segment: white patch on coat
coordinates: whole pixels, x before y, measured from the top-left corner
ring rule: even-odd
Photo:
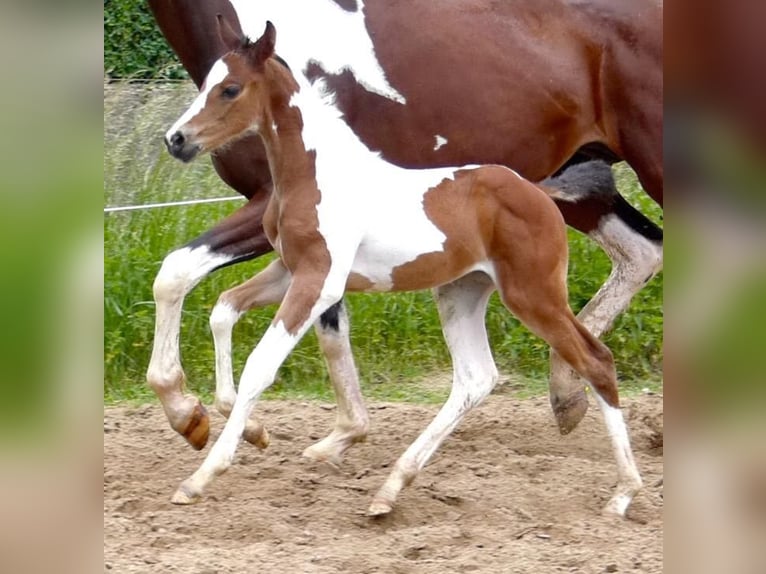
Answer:
[[[357,81],[369,91],[404,105],[407,101],[389,82],[377,59],[372,42],[366,28],[364,20],[363,2],[359,0],[359,9],[349,13],[330,0],[230,0],[237,15],[243,32],[253,39],[260,38],[268,19],[275,25],[277,32],[277,52],[297,74],[304,71],[309,62],[314,61],[328,74],[339,74],[346,70],[351,71]]]
[[[375,290],[388,290],[392,287],[391,273],[394,268],[412,261],[422,254],[442,251],[446,237],[425,214],[422,197],[432,188],[446,179],[453,179],[456,170],[452,168],[409,170],[392,165],[367,148],[341,118],[341,113],[324,91],[323,79],[311,86],[304,77],[299,77],[300,91],[293,96],[290,104],[300,109],[304,120],[303,138],[306,148],[316,150],[316,175],[321,198],[317,207],[320,233],[324,236],[334,264],[340,265],[344,274],[352,271],[363,276],[373,283]]]
[[[190,121],[204,108],[208,96],[212,89],[216,86],[228,75],[229,71],[227,64],[222,60],[218,59],[215,63],[208,74],[204,83],[201,88],[199,93],[195,99],[186,111],[172,126],[165,134],[165,138],[169,141],[173,134],[180,130],[184,125]]]
[[[435,144],[433,148],[435,152],[448,143],[448,140],[442,136],[436,134],[435,139]]]

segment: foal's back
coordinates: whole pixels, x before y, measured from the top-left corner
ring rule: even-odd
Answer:
[[[503,267],[523,268],[530,257],[552,269],[566,268],[566,237],[563,218],[546,191],[520,177],[514,172],[502,166],[489,165],[455,170],[400,170],[401,181],[412,180],[420,185],[429,175],[434,181],[418,190],[375,190],[375,196],[364,202],[368,227],[364,230],[347,288],[354,291],[385,290],[401,291],[425,289],[447,283],[472,271],[481,270],[496,279],[496,265],[501,262]],[[388,219],[380,217],[387,211],[395,210]]]

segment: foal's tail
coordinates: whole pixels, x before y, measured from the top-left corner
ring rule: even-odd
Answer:
[[[551,197],[555,199],[572,203],[577,203],[585,198],[598,199],[602,201],[611,202],[619,195],[615,183],[611,168],[607,163],[601,160],[595,160],[570,166],[558,175],[543,180],[540,185],[545,187]]]

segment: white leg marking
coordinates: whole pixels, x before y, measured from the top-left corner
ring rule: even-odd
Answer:
[[[634,496],[642,488],[642,480],[636,464],[630,444],[628,433],[621,409],[609,406],[598,394],[594,392],[603,416],[608,433],[611,439],[617,465],[618,475],[618,483],[615,494],[604,509],[604,513],[623,517]]]
[[[260,394],[272,384],[278,369],[300,339],[325,310],[341,298],[347,275],[335,276],[330,275],[326,278],[318,299],[311,309],[307,320],[296,328],[294,333],[289,333],[282,321],[271,325],[248,358],[241,377],[237,397],[224,429],[203,463],[195,473],[181,484],[172,498],[172,502],[179,504],[188,504],[197,500],[214,477],[226,471],[232,463],[238,443],[244,432],[251,412]],[[290,292],[294,288],[298,291],[306,288],[305,284],[297,287],[293,280],[281,308],[295,304]]]
[[[232,307],[228,302],[219,300],[212,312],[210,318],[210,326],[213,334],[216,356],[216,381],[215,404],[218,411],[228,418],[236,399],[236,392],[233,377],[233,371],[231,354],[232,330],[242,313]]]
[[[226,471],[232,463],[238,443],[244,431],[251,412],[258,397],[272,383],[278,369],[284,359],[297,342],[302,334],[290,335],[286,330],[282,322],[269,327],[261,340],[248,358],[240,380],[240,388],[232,410],[221,434],[202,464],[189,479],[183,482],[172,498],[172,502],[179,504],[188,504],[198,499],[207,485],[218,475]]]
[[[612,326],[613,320],[627,308],[633,296],[653,277],[661,270],[663,261],[663,246],[645,238],[627,226],[621,219],[614,215],[603,218],[597,230],[589,234],[606,252],[613,264],[613,268],[608,279],[596,295],[580,313],[581,321],[593,335],[599,337]]]
[[[338,329],[322,327],[320,319],[315,326],[320,347],[325,357],[338,406],[335,427],[328,436],[305,450],[303,455],[314,460],[339,464],[343,454],[352,444],[365,440],[369,426],[369,416],[359,386],[358,376],[349,340],[349,325],[345,309],[345,305],[341,303],[338,310]]]
[[[210,324],[214,339],[216,354],[216,407],[223,415],[228,417],[236,398],[231,361],[231,344],[233,327],[246,310],[281,302],[290,284],[290,275],[280,259],[276,259],[255,276],[239,285],[222,293],[210,316]],[[240,308],[233,307],[232,301],[237,301]]]
[[[449,398],[434,419],[398,460],[393,470],[374,498],[368,512],[371,516],[389,513],[400,490],[411,482],[441,444],[458,425],[467,412],[484,400],[496,383],[498,375],[489,347],[484,320],[487,302],[493,290],[493,284],[487,276],[479,272],[464,277],[450,284],[437,288],[435,292],[445,336],[453,361],[453,385]]]
[[[195,398],[182,396],[184,376],[180,361],[179,340],[180,323],[183,299],[188,292],[205,276],[219,266],[231,260],[231,256],[213,253],[206,245],[192,249],[187,247],[171,252],[164,260],[153,287],[156,304],[156,319],[153,349],[147,373],[147,380],[158,395],[173,428],[184,422],[199,401]]]

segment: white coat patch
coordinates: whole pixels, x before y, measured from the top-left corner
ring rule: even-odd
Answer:
[[[363,2],[359,0],[359,9],[353,12],[345,11],[336,4],[327,0],[230,0],[237,14],[242,30],[251,38],[258,38],[262,34],[267,20],[271,21],[277,29],[277,52],[297,74],[304,71],[310,61],[316,62],[327,73],[338,74],[346,70],[351,71],[357,81],[369,91],[404,105],[406,100],[388,81],[378,61],[364,22]]]

